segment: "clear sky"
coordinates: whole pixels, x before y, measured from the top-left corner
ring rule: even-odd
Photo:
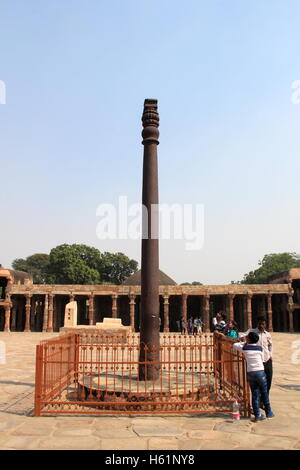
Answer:
[[[0,263],[9,268],[13,259],[44,252],[61,243],[83,243],[97,247],[102,251],[121,251],[140,261],[140,242],[129,240],[99,240],[96,235],[96,207],[102,203],[116,203],[120,195],[126,195],[131,203],[140,202],[142,169],[141,118],[144,98],[158,98],[160,116],[159,177],[161,202],[205,204],[205,241],[200,251],[186,251],[184,241],[174,240],[160,242],[160,268],[178,282],[197,280],[207,284],[227,283],[242,278],[267,253],[290,251],[300,252],[299,221],[300,129],[300,106],[292,102],[292,83],[300,78],[299,44],[300,4],[298,0],[186,0],[86,0],[0,0],[0,79],[6,84],[6,105],[0,105],[0,214]]]

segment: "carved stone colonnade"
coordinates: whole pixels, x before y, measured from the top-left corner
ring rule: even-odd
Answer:
[[[121,318],[124,325],[130,325],[135,332],[139,330],[140,286],[129,287],[121,286],[78,286],[57,286],[51,286],[33,285],[25,290],[13,285],[6,297],[4,325],[0,326],[0,330],[11,331],[41,331],[48,332],[57,331],[63,326],[65,305],[72,300],[76,300],[78,304],[78,324],[88,324],[92,325],[106,317]],[[234,319],[238,324],[240,332],[255,325],[257,316],[262,315],[267,317],[269,331],[294,331],[293,304],[293,291],[287,284],[273,285],[254,286],[215,286],[209,289],[205,286],[196,287],[186,286],[160,286],[160,303],[161,331],[178,331],[177,322],[181,317],[187,321],[189,317],[201,316],[205,326],[205,331],[210,331],[211,317],[221,310],[227,313],[227,319]]]

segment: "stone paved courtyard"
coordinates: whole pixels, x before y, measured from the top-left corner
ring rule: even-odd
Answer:
[[[274,419],[254,424],[248,419],[242,419],[237,423],[231,423],[229,415],[216,415],[142,416],[138,417],[124,416],[46,417],[36,418],[32,417],[35,367],[35,345],[43,340],[57,336],[57,334],[27,333],[1,333],[0,339],[6,343],[6,364],[0,366],[0,449],[51,449],[154,450],[255,449],[300,449],[300,364],[292,362],[292,355],[300,346],[300,334],[273,333],[274,351],[274,373],[273,384],[270,396],[272,407],[276,415]],[[293,348],[293,341],[298,341],[299,345]],[[300,360],[300,352],[296,358]]]

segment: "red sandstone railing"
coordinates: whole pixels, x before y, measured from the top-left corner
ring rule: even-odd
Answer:
[[[225,336],[215,331],[214,336],[214,342],[215,346],[214,350],[215,372],[219,382],[220,388],[226,390],[229,394],[233,394],[240,397],[240,402],[243,404],[245,415],[250,417],[250,391],[246,375],[246,362],[241,353],[236,350],[232,347],[235,340]]]
[[[159,361],[154,364],[160,371],[159,380],[138,380],[139,366],[148,364],[147,355],[150,348],[139,344],[139,335],[135,334],[126,338],[113,336],[69,334],[54,340],[44,342],[37,346],[35,404],[35,416],[59,414],[125,414],[200,413],[230,412],[234,400],[239,400],[242,414],[248,417],[250,411],[249,398],[244,359],[240,353],[232,349],[232,342],[220,334],[196,336],[169,334],[161,335]],[[145,351],[145,361],[139,362],[141,346]]]

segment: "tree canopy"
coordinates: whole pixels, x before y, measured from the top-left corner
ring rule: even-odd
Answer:
[[[197,281],[193,281],[192,283],[188,282],[181,283],[180,285],[190,285],[192,286],[203,285],[201,282]]]
[[[114,254],[108,252],[104,252],[101,256],[100,263],[100,270],[103,281],[107,283],[120,284],[126,280],[132,274],[137,271],[138,265],[137,261],[130,259],[124,254],[119,252]]]
[[[96,248],[81,244],[62,244],[52,249],[49,254],[35,254],[23,259],[15,259],[12,264],[13,269],[19,270],[27,272],[33,276],[34,283],[49,284],[100,284],[105,283],[116,284],[120,284],[137,270],[138,265],[137,261],[130,259],[123,253],[112,253],[106,252],[102,253]]]
[[[293,268],[300,268],[300,255],[294,252],[284,252],[286,253],[270,254],[266,254],[263,259],[258,262],[259,268],[246,274],[241,282],[243,284],[259,284],[266,283],[269,277],[277,273],[281,272],[286,271]]]
[[[27,272],[33,276],[33,282],[39,284],[43,284],[47,282],[48,271],[49,263],[49,254],[38,253],[33,255],[29,256],[25,259],[20,258],[16,259],[12,262],[12,268],[16,270],[23,271]]]

